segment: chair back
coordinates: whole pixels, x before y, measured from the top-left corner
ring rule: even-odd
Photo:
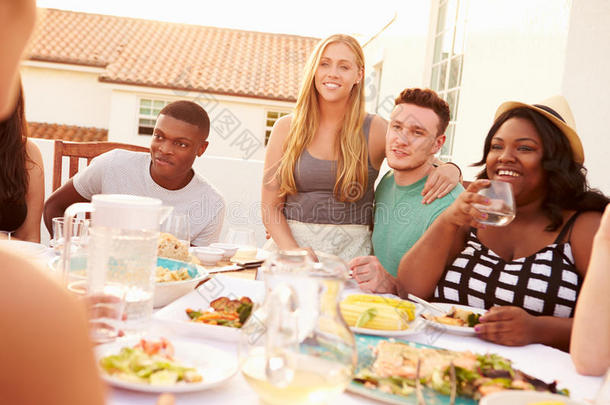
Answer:
[[[132,151],[148,152],[150,148],[135,145],[111,142],[66,142],[59,140],[55,140],[54,149],[53,181],[52,188],[53,192],[60,187],[62,175],[62,163],[64,155],[69,157],[69,178],[73,177],[78,171],[80,158],[86,159],[88,166],[94,157],[114,149],[124,149]]]

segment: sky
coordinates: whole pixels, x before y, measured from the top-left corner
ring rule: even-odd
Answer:
[[[384,26],[392,17],[401,0],[350,0],[307,0],[303,1],[285,0],[154,0],[37,0],[38,7],[53,8],[175,22],[258,31],[291,34],[304,36],[323,37],[336,33],[345,33],[365,37],[373,34]]]

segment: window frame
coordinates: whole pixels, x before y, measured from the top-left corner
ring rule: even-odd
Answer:
[[[264,137],[264,144],[266,147],[273,127],[277,120],[284,116],[288,115],[292,113],[292,111],[279,109],[265,108],[264,113],[265,130]],[[269,116],[270,113],[275,113],[279,115],[274,118]],[[272,121],[271,125],[268,124]]]
[[[172,101],[163,98],[151,96],[138,96],[137,108],[136,121],[136,132],[137,136],[152,136],[154,125],[159,114],[162,109]],[[149,108],[151,112],[148,114],[144,114],[141,112],[143,107],[142,105],[142,101],[149,101],[151,102],[150,106],[144,106],[144,108]],[[152,122],[152,127],[141,125],[141,120],[148,120]],[[141,133],[140,130],[141,127],[150,128],[150,133]],[[160,102],[164,103],[162,107],[157,108],[154,104],[156,102]],[[159,112],[153,114],[157,109]]]
[[[459,100],[462,87],[462,78],[464,63],[468,0],[438,0],[436,4],[436,19],[433,32],[432,49],[432,55],[430,61],[429,87],[437,92],[439,96],[448,102],[451,112],[450,120],[446,132],[446,139],[445,143],[439,152],[439,158],[446,161],[451,159],[453,155],[453,148],[458,120],[458,114]],[[443,42],[450,37],[450,43]],[[456,45],[456,37],[460,40]],[[450,11],[454,13],[448,17]],[[447,48],[448,52],[442,53]],[[457,67],[457,71],[453,68]]]

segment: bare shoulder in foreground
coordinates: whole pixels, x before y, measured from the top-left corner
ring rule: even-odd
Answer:
[[[0,372],[2,387],[0,391],[0,404],[32,404],[37,403],[71,405],[104,403],[104,388],[98,374],[88,333],[86,315],[83,307],[65,292],[38,267],[31,262],[10,252],[0,244],[0,260],[3,264],[3,280],[0,284],[0,330],[11,332],[3,334],[3,341],[0,347],[0,356],[3,360],[3,366]]]

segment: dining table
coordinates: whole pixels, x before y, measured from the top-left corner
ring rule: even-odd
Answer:
[[[522,371],[548,383],[556,381],[558,388],[567,388],[572,399],[586,401],[582,403],[592,403],[602,385],[602,377],[585,376],[578,374],[568,353],[542,344],[534,344],[518,347],[503,346],[479,339],[475,336],[467,336],[457,335],[428,325],[418,333],[395,338],[441,348],[459,351],[470,351],[476,353],[494,353],[511,360],[514,367]],[[196,392],[174,394],[176,405],[257,404],[261,403],[257,394],[248,384],[240,372],[236,372],[233,376],[217,386]],[[260,268],[245,268],[211,275],[207,282],[214,280],[225,287],[224,294],[232,294],[231,288],[238,280],[243,292],[244,283],[251,283],[253,290],[262,288],[264,275]],[[159,394],[113,387],[109,384],[107,398],[108,405],[141,405],[156,404]],[[142,337],[161,336],[171,339],[193,340],[193,337],[184,336],[173,325],[153,317],[146,329],[138,332]],[[45,267],[56,254],[53,250],[41,245],[24,242],[13,242],[12,248],[19,250]],[[217,339],[199,337],[197,342],[223,351],[233,356],[238,357],[238,344]],[[380,404],[378,400],[368,398],[352,392],[348,389],[332,402],[340,404]],[[345,284],[344,295],[362,292],[351,278]]]
[[[540,344],[532,344],[520,347],[508,347],[485,341],[473,336],[461,336],[445,332],[443,330],[427,326],[416,334],[410,334],[402,339],[446,349],[469,351],[477,353],[496,353],[511,360],[514,367],[546,382],[557,381],[557,388],[568,388],[572,399],[589,401],[595,397],[602,383],[602,377],[583,376],[577,373],[568,353]],[[218,386],[201,391],[175,394],[175,403],[181,405],[194,405],[257,404],[261,403],[257,394],[248,384],[242,374],[238,372]],[[112,405],[141,405],[156,404],[159,394],[123,389],[110,386],[108,393],[108,403]],[[255,279],[261,277],[261,273],[253,269],[228,272],[216,276],[224,285],[228,286],[230,292],[231,278],[235,277],[260,287],[261,281]],[[153,318],[146,333],[167,338],[183,338],[173,327]],[[345,405],[379,404],[379,401],[346,391],[332,402]],[[224,351],[238,357],[238,343],[219,340],[198,338],[199,342]],[[351,280],[346,283],[345,293],[360,293],[355,281]]]

